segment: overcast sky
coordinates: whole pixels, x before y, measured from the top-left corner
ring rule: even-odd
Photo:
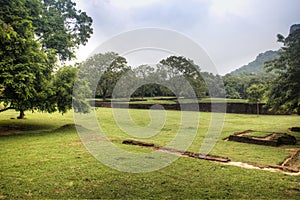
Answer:
[[[94,34],[86,46],[79,48],[77,55],[78,61],[84,60],[100,45],[112,37],[127,31],[142,28],[153,27],[172,30],[176,31],[188,37],[194,41],[204,49],[216,66],[219,74],[223,75],[253,60],[259,53],[280,48],[280,44],[276,42],[276,35],[279,33],[287,36],[291,24],[300,23],[300,0],[74,0],[80,9],[87,12],[93,19]],[[132,60],[128,57],[129,64],[133,65],[146,64],[139,60],[139,62]]]

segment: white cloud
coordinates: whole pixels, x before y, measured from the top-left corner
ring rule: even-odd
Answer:
[[[300,22],[299,8],[300,4],[300,0],[190,0],[84,0],[75,0],[79,8],[84,11],[93,18],[94,33],[87,46],[82,48],[78,52],[78,58],[81,60],[87,57],[95,47],[111,37],[126,31],[139,28],[152,27],[164,28],[174,30],[188,36],[203,47],[215,62],[217,66],[222,74],[226,73],[234,69],[251,61],[257,54],[270,49],[275,49],[279,47],[276,41],[276,33],[286,34],[292,24]]]
[[[108,3],[109,1],[111,5],[119,8],[125,9],[129,9],[135,7],[144,7],[149,5],[155,3],[159,2],[161,0],[108,0]]]
[[[236,17],[242,17],[246,15],[249,11],[249,1],[245,0],[209,0],[209,1],[211,4],[210,8],[210,12],[212,16],[217,18],[220,20],[225,20],[229,17],[235,16]]]

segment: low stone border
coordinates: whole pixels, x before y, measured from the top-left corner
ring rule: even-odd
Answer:
[[[229,158],[225,157],[216,156],[212,155],[203,155],[198,153],[187,151],[183,151],[171,148],[166,147],[158,146],[152,143],[148,143],[134,140],[124,140],[122,143],[122,144],[133,145],[141,146],[151,148],[157,150],[163,151],[180,155],[194,158],[207,160],[221,162],[229,162],[230,160]]]
[[[240,162],[233,162],[229,159],[230,158],[211,155],[200,155],[202,154],[186,151],[182,151],[171,148],[164,147],[155,145],[156,144],[132,140],[125,140],[121,143],[123,144],[130,145],[135,145],[153,149],[169,153],[172,153],[180,156],[184,156],[199,159],[220,163],[225,165],[236,166],[245,168],[249,168],[253,169],[253,168],[270,171],[273,172],[277,172],[278,170],[290,175],[299,175],[299,170],[300,169],[289,166],[285,165],[287,164],[277,165],[265,165],[256,163],[248,162],[244,163]],[[300,153],[300,149],[298,152]]]
[[[281,133],[269,132],[269,134],[265,137],[258,137],[246,135],[249,133],[254,132],[265,132],[261,131],[247,130],[247,131],[236,133],[235,133],[227,138],[229,141],[233,141],[238,142],[253,144],[271,146],[290,145],[295,145],[297,142],[296,138],[294,136],[286,134],[287,133]]]
[[[291,127],[289,130],[293,132],[300,132],[300,127]]]

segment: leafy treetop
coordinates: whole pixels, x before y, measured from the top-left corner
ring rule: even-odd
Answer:
[[[268,100],[267,104],[272,110],[287,111],[295,111],[300,113],[300,57],[300,28],[299,28],[292,31],[286,38],[280,34],[276,37],[278,37],[278,42],[280,42],[284,45],[281,49],[280,53],[280,57],[271,62],[266,64],[266,68],[270,71],[274,71],[277,75],[277,76],[274,80],[270,86],[270,89],[268,93]]]

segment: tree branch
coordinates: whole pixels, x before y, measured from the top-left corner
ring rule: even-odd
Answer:
[[[8,107],[3,109],[2,110],[1,108],[0,113],[6,111],[10,109],[16,109],[13,107]]]

